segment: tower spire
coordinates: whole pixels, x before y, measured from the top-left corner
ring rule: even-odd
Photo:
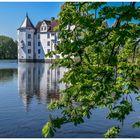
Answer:
[[[26,17],[28,17],[28,12],[26,12]]]
[[[21,26],[19,27],[22,28],[28,28],[29,27],[34,29],[34,27],[31,21],[28,16],[28,13],[26,11],[26,16]]]

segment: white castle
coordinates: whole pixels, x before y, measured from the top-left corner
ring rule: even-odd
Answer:
[[[40,62],[49,61],[61,57],[58,55],[56,55],[52,57],[46,57],[46,54],[55,49],[55,46],[59,43],[58,34],[58,30],[56,30],[56,28],[59,24],[59,21],[52,18],[52,20],[47,20],[39,21],[35,28],[34,26],[29,18],[27,14],[23,22],[20,27],[20,28],[17,29],[17,33],[18,49],[18,60],[21,62]]]

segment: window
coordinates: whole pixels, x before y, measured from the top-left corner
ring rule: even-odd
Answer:
[[[31,52],[31,49],[28,49],[28,54],[32,53]]]
[[[50,46],[50,41],[49,42],[48,40],[47,45]]]
[[[38,46],[40,46],[40,44],[42,43],[38,42]]]
[[[43,27],[41,29],[43,32]]]
[[[31,46],[31,42],[29,40],[28,42],[28,46]]]
[[[50,35],[54,36],[56,34],[53,33]]]
[[[47,36],[47,38],[50,38],[50,33],[48,33]]]
[[[60,58],[60,56],[58,55],[56,55],[56,58]]]
[[[48,49],[48,54],[50,51],[50,49]],[[50,56],[49,57],[50,59]]]
[[[38,39],[40,39],[40,35],[38,35]]]
[[[21,47],[24,47],[24,42],[25,41],[21,40]]]
[[[44,30],[46,30],[46,27],[44,27]]]
[[[41,49],[38,49],[38,53],[39,55],[41,51],[39,50]]]
[[[28,39],[31,39],[31,34],[28,34]]]

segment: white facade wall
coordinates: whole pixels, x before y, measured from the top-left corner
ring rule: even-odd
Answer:
[[[34,59],[34,46],[35,48],[34,39],[34,34],[35,30],[33,29],[19,29],[18,32],[18,40],[17,38],[18,42],[18,59]],[[28,38],[29,33],[31,36],[31,38]],[[28,44],[30,41],[30,45]]]
[[[27,47],[26,45],[27,49],[27,52],[26,50],[27,54],[27,57],[25,58],[30,59],[34,59],[34,46],[35,48],[34,43],[34,32],[36,31],[32,30],[27,30],[26,33],[26,37]],[[29,34],[31,34],[31,38],[29,40],[28,35]],[[28,42],[31,42],[31,46],[28,45]],[[28,53],[28,50],[31,50],[31,53]]]
[[[57,56],[49,57],[44,56],[50,51],[54,51],[55,49],[55,47],[53,47],[57,44],[58,38],[58,33],[56,32],[40,32],[36,34],[36,38],[35,42],[36,46],[35,44],[36,52],[37,56],[36,59],[46,59],[44,58],[49,59],[55,59],[56,57]],[[40,48],[40,53],[38,53],[38,51]]]
[[[26,59],[26,53],[27,55],[25,44],[26,46],[25,42],[26,44],[26,32],[24,31],[19,31],[19,29],[17,33],[18,37],[17,39],[18,43],[18,59]],[[23,44],[22,42],[23,39]]]

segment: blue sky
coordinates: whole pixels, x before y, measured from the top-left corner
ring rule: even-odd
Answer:
[[[18,29],[24,19],[27,11],[29,16],[33,24],[36,25],[39,20],[48,19],[49,19],[52,17],[58,18],[57,17],[57,16],[60,10],[60,8],[63,3],[61,2],[0,2],[0,35],[4,35],[12,37],[16,41],[17,27]]]
[[[57,18],[58,13],[59,15],[61,5],[64,3],[60,2],[0,2],[0,35],[5,35],[11,37],[15,40],[16,40],[17,36],[17,28],[19,28],[21,24],[25,17],[27,11],[28,13],[28,15],[34,25],[36,25],[39,20],[47,19],[51,19],[51,17],[53,17]],[[111,2],[107,4],[110,5],[118,6],[122,3],[118,2]],[[110,25],[115,21],[112,19],[110,19],[109,24]],[[128,3],[124,2],[126,3],[124,4],[130,4]]]

